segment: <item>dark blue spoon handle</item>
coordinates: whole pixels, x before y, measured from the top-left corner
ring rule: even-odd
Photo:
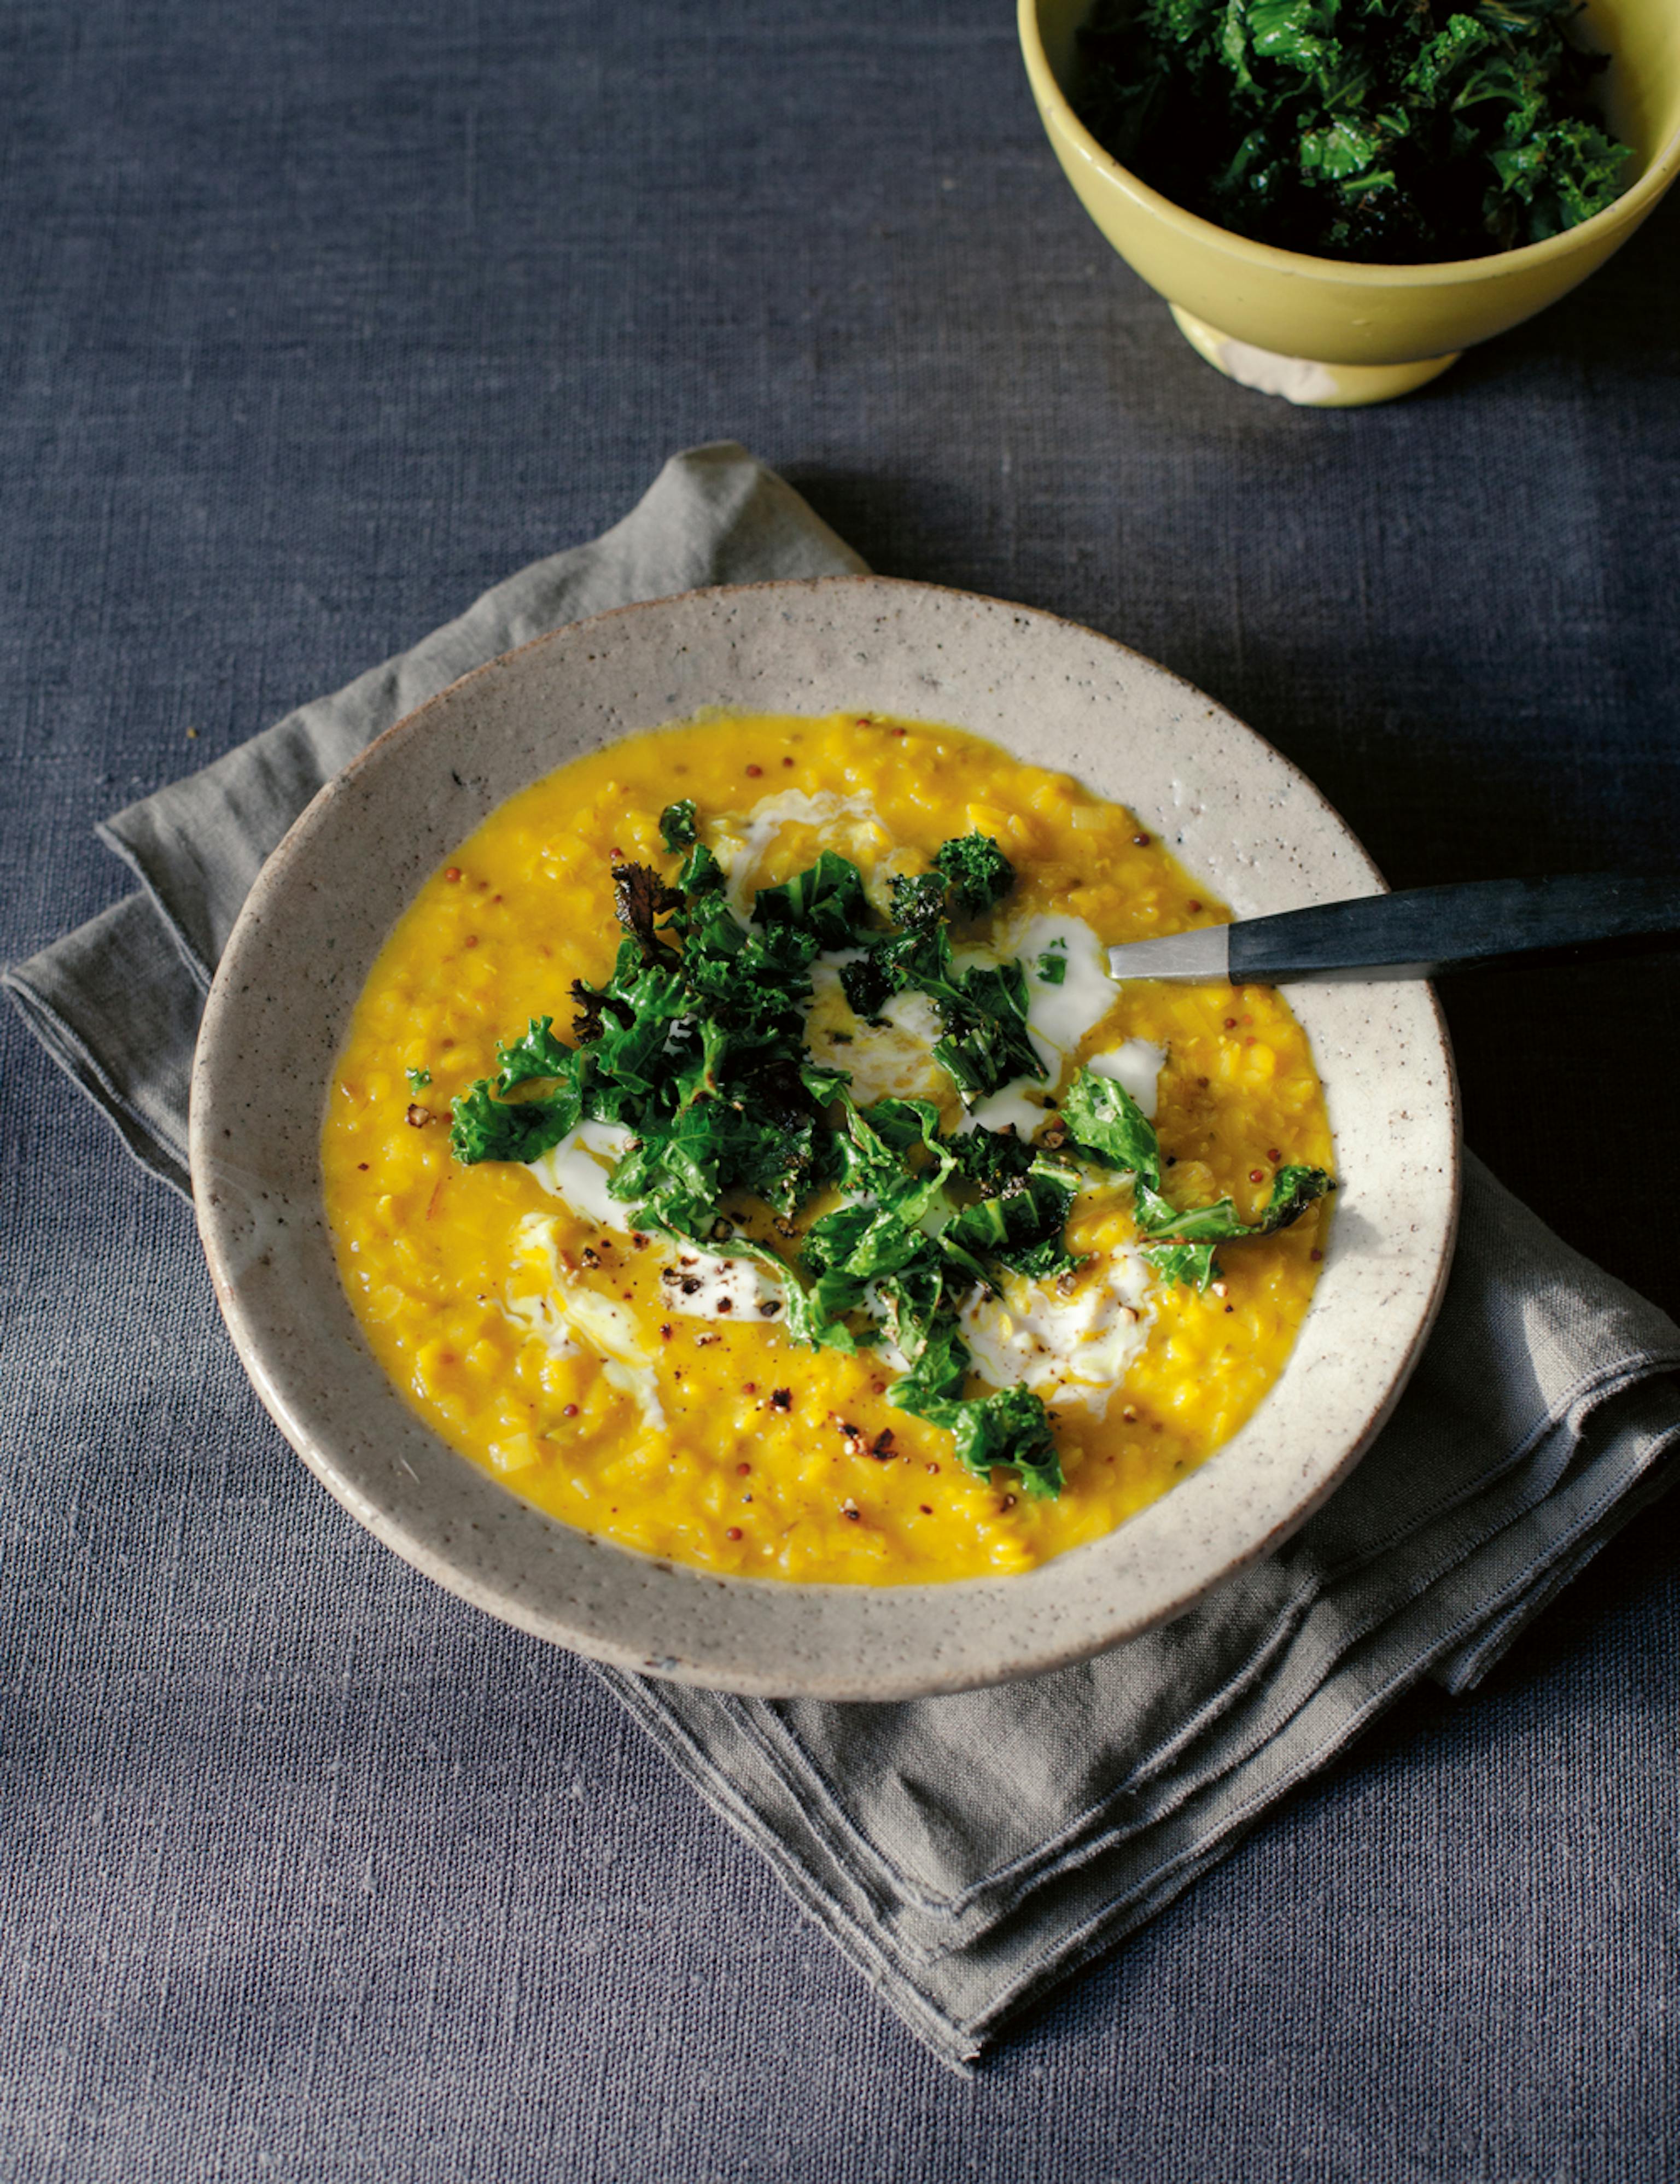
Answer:
[[[1230,978],[1233,983],[1277,983],[1340,970],[1417,975],[1527,954],[1680,931],[1680,879],[1587,874],[1433,887],[1321,905],[1235,923],[1230,929]]]

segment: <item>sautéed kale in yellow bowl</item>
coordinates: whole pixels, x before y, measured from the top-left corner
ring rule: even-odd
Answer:
[[[1672,0],[1591,0],[1577,31],[1581,41],[1610,55],[1598,94],[1607,134],[1629,148],[1616,176],[1620,194],[1576,225],[1492,254],[1394,265],[1311,254],[1236,232],[1185,208],[1111,154],[1080,116],[1087,92],[1080,34],[1091,16],[1090,0],[1019,0],[1019,33],[1029,79],[1053,149],[1084,207],[1121,257],[1169,303],[1181,331],[1208,362],[1243,383],[1313,406],[1347,406],[1384,400],[1411,391],[1443,371],[1464,348],[1507,331],[1567,293],[1603,264],[1654,209],[1680,170],[1680,11]],[[1307,14],[1326,31],[1345,28],[1331,0]],[[1487,0],[1465,15],[1493,19],[1500,11]]]

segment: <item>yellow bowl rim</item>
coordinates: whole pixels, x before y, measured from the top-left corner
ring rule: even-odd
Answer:
[[[1611,203],[1582,223],[1541,242],[1482,257],[1399,265],[1319,257],[1252,241],[1188,211],[1154,189],[1108,153],[1080,121],[1049,64],[1039,27],[1040,0],[1018,0],[1018,31],[1028,75],[1042,114],[1053,117],[1083,159],[1111,179],[1125,196],[1189,240],[1293,278],[1402,289],[1464,284],[1478,280],[1513,278],[1578,249],[1609,226],[1633,226],[1660,198],[1680,170],[1680,125],[1641,176]]]

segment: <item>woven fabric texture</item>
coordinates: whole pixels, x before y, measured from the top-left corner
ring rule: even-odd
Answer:
[[[755,1703],[603,1672],[707,1800],[762,1849],[796,1895],[935,2053],[965,2064],[1019,2011],[1164,1905],[1227,1852],[1269,1806],[1320,1768],[1422,1674],[1465,1690],[1608,1539],[1672,1484],[1680,1429],[1680,1328],[1565,1249],[1471,1160],[1454,1277],[1420,1366],[1374,1450],[1296,1540],[1169,1625],[1063,1674],[957,1698],[891,1706]],[[294,815],[348,757],[455,675],[559,621],[688,582],[855,572],[857,559],[778,477],[731,443],[673,456],[633,512],[603,537],[518,571],[422,644],[112,817],[100,835],[143,882],[143,893],[3,974],[33,1029],[154,1174],[179,1186],[187,1112],[176,1105],[196,1006],[252,879]]]
[[[963,1],[689,4],[226,8],[20,2],[0,23],[0,958],[25,959],[123,890],[94,823],[439,627],[506,572],[615,522],[673,448],[734,433],[776,465],[873,567],[1024,599],[1105,628],[1204,684],[1281,744],[1339,804],[1398,884],[1548,867],[1669,866],[1680,808],[1672,731],[1680,630],[1680,295],[1665,276],[1680,224],[1667,209],[1582,293],[1389,411],[1307,416],[1220,382],[1086,225],[1041,142],[1004,9]],[[1662,2178],[1673,2172],[1676,1554],[1661,1513],[1621,1535],[1464,1703],[1422,1689],[1117,1956],[1056,1999],[969,2085],[910,2042],[585,1670],[448,1602],[343,1522],[277,1444],[226,1348],[182,1209],[128,1165],[16,1021],[0,1022],[3,1266],[0,1762],[6,1770],[0,2172],[25,2178],[441,2177]],[[1671,959],[1449,988],[1472,1142],[1554,1229],[1672,1312],[1677,1170],[1660,1110],[1680,1048]]]

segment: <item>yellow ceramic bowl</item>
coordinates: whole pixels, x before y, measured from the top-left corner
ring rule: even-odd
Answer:
[[[1633,233],[1680,172],[1680,0],[1589,0],[1592,36],[1614,56],[1605,81],[1609,124],[1635,151],[1634,178],[1616,202],[1577,227],[1546,241],[1490,257],[1436,264],[1386,266],[1330,260],[1277,249],[1228,232],[1172,203],[1108,155],[1076,117],[1066,93],[1075,64],[1077,34],[1091,0],[1019,0],[1019,33],[1029,76],[1051,142],[1077,194],[1104,236],[1140,276],[1169,301],[1181,330],[1207,360],[1244,383],[1312,405],[1342,406],[1384,400],[1410,391],[1444,370],[1465,348],[1501,333],[1557,300],[1591,274]]]

